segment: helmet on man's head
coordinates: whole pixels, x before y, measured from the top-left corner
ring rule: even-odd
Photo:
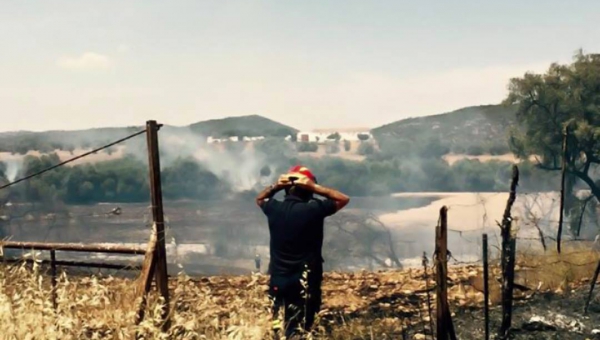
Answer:
[[[311,170],[306,167],[301,165],[296,165],[298,166],[293,166],[288,172],[289,175],[298,174],[300,174],[307,177],[314,182],[317,183],[317,179],[315,175],[311,172]]]
[[[300,165],[296,165],[289,169],[288,176],[291,180],[295,174],[299,176],[304,176],[308,178],[317,184],[316,176],[306,167]],[[293,187],[285,189],[286,195],[291,194],[305,200],[309,200],[313,198],[313,192],[297,187],[293,186]]]

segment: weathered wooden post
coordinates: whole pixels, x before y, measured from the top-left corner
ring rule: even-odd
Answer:
[[[440,223],[436,228],[436,288],[437,298],[436,302],[437,340],[456,340],[453,324],[449,308],[447,296],[447,278],[448,274],[447,263],[447,207],[443,206],[440,210]]]
[[[516,188],[518,184],[519,176],[518,166],[513,166],[512,178],[509,197],[506,205],[501,226],[502,246],[501,252],[502,284],[502,321],[499,333],[499,339],[507,339],[511,326],[513,298],[514,276],[514,272],[516,252],[516,238],[512,231],[512,221],[511,210],[516,198]]]
[[[55,251],[53,248],[50,252],[51,277],[51,298],[54,310],[57,311],[57,280],[56,276],[57,274],[56,265],[56,258]]]
[[[569,129],[568,125],[565,125],[563,133],[562,151],[561,174],[561,185],[560,196],[559,217],[557,237],[557,251],[560,255],[561,251],[561,243],[564,213],[565,189],[566,166],[567,152],[567,146],[569,133]]]
[[[483,262],[483,277],[484,299],[484,306],[485,340],[489,340],[489,278],[488,255],[488,236],[485,232],[482,236]]]
[[[136,315],[136,324],[140,323],[144,316],[144,310],[146,302],[146,297],[151,287],[152,277],[155,277],[158,291],[163,300],[164,304],[161,315],[163,322],[162,328],[164,332],[170,327],[169,316],[170,303],[169,299],[165,236],[161,178],[158,133],[161,126],[155,121],[147,121],[146,126],[147,143],[149,166],[149,178],[151,198],[151,206],[153,221],[153,230],[147,251],[138,288],[138,293],[142,294],[141,304]]]
[[[585,303],[584,312],[584,314],[587,314],[589,306],[597,280],[600,273],[600,261],[599,261],[592,279],[589,293]]]
[[[156,238],[157,242],[155,251],[156,261],[155,275],[157,286],[159,293],[163,299],[164,305],[162,316],[164,323],[164,329],[168,329],[169,302],[168,279],[166,253],[162,191],[159,150],[158,131],[161,126],[152,120],[147,122],[147,142],[149,161],[149,173],[151,197],[153,222],[156,229]]]

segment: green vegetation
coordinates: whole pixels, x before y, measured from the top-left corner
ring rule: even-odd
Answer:
[[[241,136],[239,137],[248,136],[283,137],[290,135],[294,136],[299,131],[290,127],[257,115],[249,115],[251,116],[234,117],[205,121],[190,125],[189,128],[193,133],[204,136],[222,137]]]
[[[19,201],[43,201],[47,202],[60,201],[76,204],[83,204],[101,202],[143,202],[149,200],[148,169],[145,163],[134,158],[124,158],[93,164],[87,164],[70,167],[61,167],[10,188],[10,198]],[[191,159],[178,159],[171,165],[163,170],[163,191],[165,198],[170,199],[192,198],[197,199],[210,199],[219,198],[228,193],[229,188],[213,174]],[[27,176],[60,162],[56,153],[40,157],[26,156],[23,166],[24,170],[17,177]]]
[[[337,132],[336,132],[332,134],[327,137],[327,139],[336,141],[336,142],[340,140],[341,140],[341,135]]]
[[[347,140],[344,140],[343,144],[344,146],[344,150],[347,152],[351,150],[351,142]]]
[[[297,148],[298,152],[317,152],[318,148],[318,144],[314,142],[301,142],[297,144]]]
[[[449,165],[441,158],[448,153],[486,154],[501,155],[511,151],[526,160],[532,155],[539,155],[544,169],[556,169],[561,159],[560,148],[562,128],[569,122],[572,130],[568,159],[570,188],[574,188],[577,178],[590,186],[597,198],[600,194],[593,177],[600,154],[600,125],[597,90],[600,86],[600,57],[579,54],[572,65],[553,65],[545,76],[529,74],[511,81],[510,94],[504,105],[470,107],[440,115],[402,120],[373,130],[374,141],[365,134],[358,136],[361,142],[356,152],[367,157],[360,163],[330,156],[322,158],[298,158],[298,152],[318,152],[319,143],[309,142],[282,141],[283,136],[295,135],[297,130],[259,116],[236,117],[197,123],[184,128],[164,126],[160,133],[193,139],[174,149],[166,143],[160,145],[163,155],[163,189],[166,199],[217,199],[234,192],[225,175],[212,173],[201,162],[180,156],[193,154],[197,148],[205,147],[203,139],[193,140],[194,136],[228,137],[233,136],[267,136],[264,140],[253,143],[249,151],[244,143],[230,142],[223,144],[224,151],[239,157],[240,168],[245,159],[259,160],[264,164],[253,165],[255,173],[248,175],[257,179],[273,179],[291,165],[301,163],[313,168],[320,181],[355,196],[381,195],[405,191],[495,191],[507,189],[511,164],[507,162],[466,160]],[[59,200],[70,203],[88,203],[104,201],[131,202],[148,200],[147,168],[143,157],[140,161],[132,155],[145,155],[145,140],[141,136],[125,143],[128,158],[57,169],[11,190],[13,198],[27,200]],[[69,150],[93,147],[120,138],[142,128],[132,127],[121,129],[103,129],[67,132],[54,131],[39,133],[22,132],[0,134],[0,151],[25,153],[30,150],[52,151],[58,148]],[[557,174],[544,171],[525,160],[520,164],[522,190],[556,190],[558,186]],[[58,156],[52,154],[42,157],[26,157],[22,176],[58,162]],[[350,142],[328,143],[325,151],[331,155],[351,148]],[[328,136],[329,141],[339,141],[339,133]],[[4,168],[0,163],[0,181],[5,181]],[[579,203],[572,203],[571,208],[580,207]]]
[[[512,163],[496,161],[486,162],[480,162],[476,160],[464,160],[454,163],[452,167],[440,159],[427,159],[419,161],[415,159],[402,161],[397,159],[380,161],[370,160],[363,162],[346,161],[339,158],[329,158],[315,159],[307,158],[298,160],[294,162],[305,164],[311,168],[318,177],[320,182],[339,189],[353,196],[373,196],[384,195],[396,192],[419,192],[423,191],[432,192],[485,192],[504,191],[508,190]],[[522,190],[555,190],[557,186],[557,176],[551,176],[543,171],[534,167],[531,163],[525,162],[520,165],[522,181]]]
[[[375,148],[373,144],[371,143],[365,142],[361,142],[359,146],[357,151],[359,155],[371,155],[375,152]]]
[[[403,144],[410,148],[415,148],[431,140],[442,139],[442,143],[447,149],[443,151],[460,154],[469,153],[481,154],[486,153],[497,153],[501,150],[508,150],[507,140],[508,130],[515,121],[516,106],[488,105],[486,106],[469,107],[448,113],[431,116],[406,119],[374,129],[372,133],[380,144],[393,143]]]
[[[73,131],[22,132],[14,132],[0,133],[0,152],[6,152],[24,155],[29,151],[35,150],[44,153],[50,153],[57,150],[72,151],[78,148],[86,149],[98,147],[119,139],[143,129],[143,125],[137,127],[115,128],[103,128]],[[289,135],[295,136],[298,131],[290,127],[256,115],[251,116],[235,117],[201,122],[185,127],[163,126],[161,132],[175,135],[190,134],[202,137],[213,136],[219,138],[237,136],[242,137],[246,136],[285,137]],[[143,135],[123,144],[130,150],[139,150],[145,147],[145,141]],[[116,148],[112,148],[109,153],[114,152]]]
[[[523,77],[512,79],[509,88],[509,95],[504,103],[517,107],[516,116],[519,128],[511,130],[510,145],[513,153],[525,159],[535,155],[540,161],[540,167],[550,171],[559,171],[564,157],[568,174],[566,184],[567,198],[565,202],[565,209],[580,216],[580,205],[573,192],[579,182],[591,189],[592,196],[600,201],[600,183],[596,180],[600,163],[600,54],[584,54],[580,51],[576,54],[572,63],[567,65],[552,64],[545,74],[526,73]],[[568,128],[567,150],[563,157],[562,144],[564,130]]]
[[[325,147],[326,149],[326,153],[329,154],[336,154],[340,152],[340,147],[338,143],[337,142],[335,143],[327,143]]]

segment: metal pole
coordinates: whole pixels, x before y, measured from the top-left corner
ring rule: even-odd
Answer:
[[[488,256],[488,235],[484,233],[482,236],[483,260],[483,273],[484,295],[484,311],[485,333],[485,340],[489,340],[489,279]]]
[[[162,310],[163,330],[167,330],[170,326],[168,321],[169,309],[169,302],[168,279],[166,253],[163,205],[160,166],[158,131],[161,126],[152,120],[147,122],[147,143],[149,162],[149,174],[153,219],[156,230],[157,243],[155,252],[156,260],[156,267],[155,274],[158,290],[161,296],[164,300],[164,307]]]

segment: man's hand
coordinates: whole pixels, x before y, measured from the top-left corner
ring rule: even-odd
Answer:
[[[258,206],[262,206],[265,202],[265,200],[271,198],[278,192],[292,185],[292,183],[288,175],[281,175],[276,183],[276,184],[270,186],[266,188],[261,192],[260,192],[256,198],[256,202]]]
[[[292,178],[291,180],[290,180],[292,184],[304,189],[308,190],[312,192],[314,189],[316,184],[309,178],[308,177],[301,174],[294,174],[288,176]]]
[[[290,180],[289,175],[281,175],[275,185],[275,187],[281,190],[292,185],[292,181]]]

